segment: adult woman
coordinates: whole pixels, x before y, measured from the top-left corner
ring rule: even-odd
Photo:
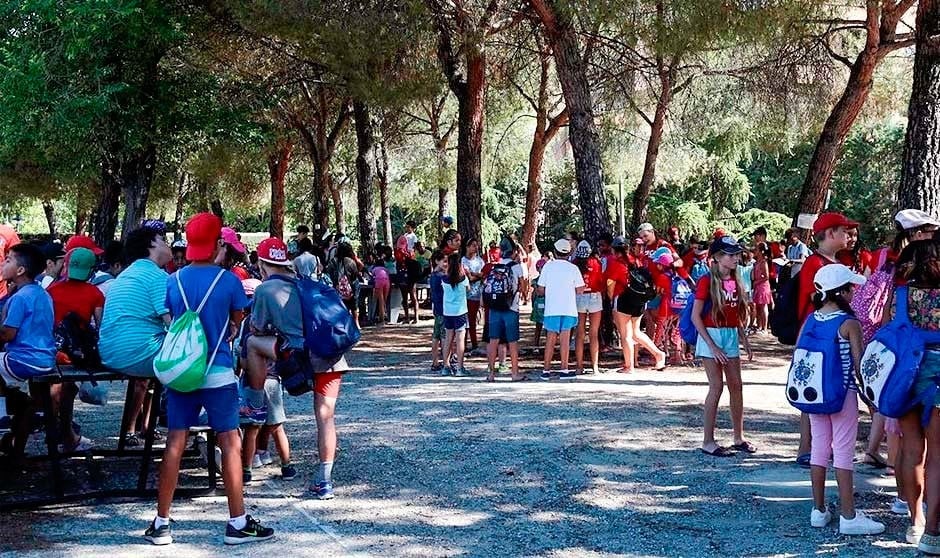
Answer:
[[[468,331],[471,352],[478,350],[477,322],[479,316],[483,279],[482,271],[485,263],[479,254],[480,243],[472,237],[467,237],[463,243],[461,264],[470,283],[470,287],[467,296],[468,314]]]
[[[661,369],[666,365],[666,353],[656,347],[655,342],[640,328],[646,302],[629,289],[630,279],[630,270],[641,266],[638,257],[642,255],[642,244],[634,243],[628,252],[627,246],[615,244],[613,248],[615,257],[608,260],[608,268],[606,273],[608,292],[612,298],[613,316],[614,323],[621,341],[624,361],[624,366],[617,372],[630,373],[634,371],[637,353],[636,349],[637,345],[647,350],[654,358],[654,368]],[[611,281],[615,284],[611,290]],[[622,283],[622,290],[618,287]]]
[[[578,243],[575,253],[575,258],[573,262],[581,272],[585,285],[584,292],[577,297],[578,324],[576,334],[576,348],[577,374],[598,373],[599,357],[599,341],[598,337],[603,306],[602,294],[606,287],[600,261],[592,253],[592,247],[585,239]],[[585,329],[588,319],[590,317],[589,342],[591,361],[591,371],[584,370],[584,345]]]

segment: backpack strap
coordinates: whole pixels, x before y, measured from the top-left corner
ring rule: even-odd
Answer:
[[[905,323],[911,323],[908,314],[908,296],[909,290],[907,286],[898,286],[895,291],[895,302],[896,306],[894,319],[899,320]]]
[[[212,354],[207,363],[207,370],[211,367],[216,357],[222,342],[222,341],[226,336],[226,331],[228,328],[230,321],[227,317],[220,334]]]
[[[209,287],[201,302],[196,310],[197,313],[201,313],[211,294],[221,278],[225,272],[225,270],[221,269],[212,282]],[[178,282],[180,277],[177,277]]]

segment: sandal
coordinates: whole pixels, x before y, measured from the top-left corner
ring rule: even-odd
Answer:
[[[865,452],[866,459],[862,463],[870,466],[875,469],[884,469],[888,467],[887,462],[880,457],[880,455],[869,453],[871,452]]]
[[[488,375],[485,380],[488,383],[492,383],[496,381],[496,379],[494,375]]]
[[[704,448],[700,448],[700,451],[705,454],[714,457],[730,457],[735,455],[735,452],[728,448],[720,446],[716,446],[715,450],[709,451],[705,450]]]
[[[743,441],[740,443],[731,445],[730,448],[736,451],[747,452],[745,453],[753,454],[757,452],[757,449],[754,445],[747,441]]]
[[[522,375],[517,378],[513,378],[509,381],[514,382],[521,382],[530,381],[529,377],[524,375]]]
[[[805,468],[811,468],[811,456],[810,452],[805,454],[802,454],[797,457],[795,461],[798,466]]]

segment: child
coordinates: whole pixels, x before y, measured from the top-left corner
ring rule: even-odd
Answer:
[[[443,323],[445,331],[444,348],[444,366],[446,371],[450,366],[450,359],[454,342],[456,342],[457,367],[449,371],[455,376],[467,376],[464,366],[464,354],[466,341],[463,334],[467,327],[468,323],[467,315],[468,311],[467,297],[470,283],[461,264],[461,257],[459,253],[454,253],[448,256],[447,264],[448,268],[446,281],[442,282],[443,296]]]
[[[593,248],[587,240],[581,240],[576,247],[575,256],[573,263],[581,273],[584,290],[576,296],[578,319],[575,344],[576,352],[577,374],[595,374],[599,372],[599,360],[600,344],[599,336],[603,306],[603,295],[606,285],[603,274],[601,261],[593,255]],[[585,329],[590,321],[588,332],[588,336],[591,364],[591,369],[584,369],[584,345]]]
[[[374,295],[376,302],[376,321],[380,324],[387,323],[388,319],[386,308],[391,286],[391,279],[385,266],[385,262],[378,259],[371,268],[371,272],[373,276]]]
[[[51,298],[35,280],[46,268],[46,258],[39,247],[28,244],[17,244],[7,250],[0,272],[0,283],[12,286],[12,294],[5,299],[0,317],[0,342],[3,346],[0,356],[0,392],[5,393],[8,412],[13,417],[12,428],[12,445],[13,455],[19,457],[23,455],[30,432],[32,415],[28,394],[27,379],[51,372],[55,366],[55,342],[53,338],[53,324],[54,316]]]
[[[685,306],[678,306],[679,300],[673,301],[674,282],[683,281],[674,270],[674,256],[667,248],[659,248],[654,255],[652,263],[656,268],[657,273],[653,275],[660,302],[659,306],[655,312],[656,322],[654,328],[654,344],[668,356],[671,352],[672,357],[669,364],[680,365],[684,362],[684,353],[678,327],[678,314]],[[690,294],[691,289],[684,291],[686,295]]]
[[[560,239],[553,245],[558,257],[542,266],[537,294],[545,297],[545,306],[543,324],[547,332],[547,339],[544,354],[544,367],[539,379],[546,381],[552,380],[551,369],[556,341],[560,346],[561,369],[558,376],[562,380],[573,380],[576,376],[575,372],[569,370],[569,365],[571,329],[578,324],[577,295],[583,293],[585,286],[581,271],[566,258],[571,251],[571,244],[568,239]]]
[[[838,350],[838,355],[829,356],[841,358],[844,380],[848,389],[841,411],[833,414],[809,414],[812,435],[811,450],[811,477],[814,505],[810,518],[811,526],[817,528],[825,527],[832,518],[825,501],[825,487],[828,460],[832,457],[838,485],[841,511],[839,533],[846,535],[867,535],[883,533],[885,525],[869,518],[862,512],[854,509],[853,464],[858,427],[858,389],[860,362],[863,350],[862,330],[850,307],[856,285],[864,284],[866,278],[853,272],[841,263],[822,267],[815,275],[814,283],[818,292],[812,297],[816,311],[808,317],[804,326],[834,320],[844,320],[837,332],[837,345],[833,345],[833,350]]]
[[[545,302],[545,297],[544,292],[539,294],[539,276],[536,276],[532,281],[531,287],[533,292],[531,318],[535,325],[535,332],[533,342],[533,346],[537,348],[539,345],[542,333],[544,316]],[[540,273],[547,260],[543,256],[536,264],[536,270]]]
[[[449,372],[441,360],[441,343],[444,339],[443,293],[443,282],[447,279],[448,260],[441,251],[437,249],[432,256],[432,272],[429,279],[429,287],[432,304],[432,311],[434,318],[434,323],[432,335],[432,372],[440,372],[442,376],[446,376]]]
[[[753,272],[755,264],[750,250],[746,249],[741,253],[741,260],[737,268],[737,272],[745,291],[746,303],[745,305],[747,314],[746,325],[746,329],[748,333],[752,333],[755,329],[753,301]]]
[[[743,313],[744,291],[736,275],[736,271],[739,255],[743,249],[732,237],[725,236],[714,240],[709,251],[711,260],[710,273],[700,279],[697,285],[692,313],[692,321],[698,333],[695,356],[702,359],[709,383],[709,389],[704,405],[704,439],[700,452],[717,457],[729,457],[737,451],[755,453],[757,448],[743,438],[743,403],[739,345],[743,341],[749,360],[753,358],[749,341],[744,333],[741,318]],[[715,441],[714,434],[718,404],[726,382],[728,384],[734,441],[731,448],[719,446]],[[709,311],[704,311],[707,303],[711,306]]]
[[[770,271],[769,262],[770,250],[766,243],[759,243],[755,249],[754,254],[755,258],[752,273],[752,299],[755,311],[754,325],[759,333],[767,333],[769,309],[773,302],[773,297],[770,282]]]

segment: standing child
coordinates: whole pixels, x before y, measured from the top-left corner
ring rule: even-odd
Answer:
[[[853,272],[842,264],[833,264],[820,268],[813,279],[817,290],[812,300],[816,309],[807,319],[802,328],[813,327],[818,331],[828,322],[833,326],[836,343],[830,345],[832,351],[838,351],[838,355],[827,355],[823,358],[840,358],[844,384],[848,387],[841,410],[833,414],[809,414],[812,437],[811,448],[811,479],[814,504],[810,518],[811,526],[817,528],[825,527],[832,518],[825,501],[825,487],[828,462],[831,456],[836,473],[841,508],[839,533],[846,535],[867,535],[883,533],[885,525],[869,518],[862,512],[854,509],[853,462],[858,429],[858,389],[860,362],[863,350],[862,330],[850,306],[856,286],[864,283],[866,278]]]
[[[754,254],[754,265],[752,273],[752,296],[755,312],[755,318],[754,325],[759,333],[766,333],[768,325],[769,309],[774,300],[770,283],[770,269],[769,265],[770,255],[770,250],[766,243],[759,243],[755,249]]]
[[[386,306],[391,288],[391,280],[384,262],[378,253],[374,264],[371,268],[371,272],[373,276],[373,286],[374,290],[373,295],[376,301],[376,323],[383,324],[387,322],[388,318]]]
[[[436,250],[431,257],[432,265],[432,272],[429,278],[429,287],[434,323],[432,334],[432,372],[439,372],[443,375],[448,375],[449,372],[441,360],[441,344],[444,339],[443,293],[443,284],[447,277],[447,259],[440,250]]]
[[[752,333],[756,328],[754,316],[753,291],[753,272],[755,264],[750,250],[746,249],[742,252],[740,262],[737,268],[737,272],[745,291],[746,301],[745,307],[747,316],[746,323],[746,329],[748,333]]]
[[[544,367],[539,379],[546,381],[551,379],[551,369],[556,341],[560,346],[561,369],[558,376],[562,380],[573,380],[577,375],[568,369],[569,365],[571,329],[578,325],[577,295],[583,293],[585,286],[581,271],[566,259],[571,250],[571,244],[568,239],[559,239],[554,245],[558,258],[550,261],[543,266],[539,281],[538,294],[545,296],[545,314],[543,321],[547,334],[547,339],[544,354]]]
[[[740,344],[743,340],[749,361],[754,357],[740,320],[743,313],[744,291],[736,275],[739,254],[743,250],[733,237],[726,236],[715,240],[709,250],[711,260],[710,273],[700,279],[697,285],[692,313],[692,321],[698,333],[695,356],[702,359],[709,383],[709,389],[704,405],[704,436],[701,452],[717,457],[730,457],[736,450],[754,454],[757,448],[743,438],[743,401],[740,356]],[[728,386],[734,442],[730,448],[719,446],[714,437],[718,404],[726,382]],[[706,312],[706,304],[710,307]]]
[[[545,296],[543,291],[540,295],[538,287],[540,286],[539,275],[536,275],[532,280],[531,288],[533,293],[532,298],[532,309],[530,317],[535,325],[535,331],[533,345],[536,349],[539,345],[542,333],[545,307]],[[536,271],[540,274],[547,260],[542,257],[536,264]]]
[[[443,295],[443,323],[445,331],[444,347],[443,351],[445,371],[450,365],[450,360],[454,345],[456,345],[457,366],[449,372],[455,376],[467,376],[464,366],[464,355],[466,342],[464,334],[468,324],[468,295],[470,282],[461,263],[461,257],[459,253],[452,253],[447,259],[447,279],[442,283]]]

